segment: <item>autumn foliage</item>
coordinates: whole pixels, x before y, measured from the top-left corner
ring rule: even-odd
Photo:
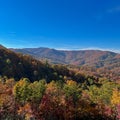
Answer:
[[[2,78],[1,76],[0,81],[0,119],[3,120],[9,119],[10,120],[79,120],[77,119],[84,120],[119,120],[120,118],[120,90],[119,92],[120,85],[113,82],[110,82],[106,80],[100,85],[92,84],[94,85],[87,85],[87,83],[78,83],[72,80],[64,80],[52,81],[48,83],[47,84],[45,80],[34,81],[32,84],[28,78],[23,78],[21,79],[17,82],[12,79]],[[87,86],[88,87],[83,87],[83,86]]]
[[[38,61],[31,57],[27,55],[17,54],[6,49],[5,47],[0,50],[0,108],[0,120],[120,120],[120,85],[118,81],[112,80],[112,76],[109,80],[107,77],[102,77],[100,73],[99,76],[96,70],[97,75],[93,75],[88,73],[86,74],[88,67],[85,72],[81,72],[81,68],[74,68],[70,66],[60,65],[56,64],[51,66],[47,61],[44,63]],[[86,69],[84,67],[83,71]],[[107,74],[106,72],[103,74]]]

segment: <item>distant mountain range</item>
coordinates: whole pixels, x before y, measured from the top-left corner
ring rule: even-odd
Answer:
[[[120,54],[114,53],[114,52],[95,50],[90,50],[74,51],[70,51],[58,50],[46,48],[35,48],[15,49],[10,49],[10,50],[1,45],[0,46],[0,75],[4,76],[13,77],[17,80],[21,78],[22,77],[28,77],[31,81],[37,80],[43,78],[49,78],[49,80],[55,80],[53,79],[57,77],[52,73],[57,73],[59,77],[59,75],[66,76],[66,74],[69,78],[71,75],[74,76],[73,79],[80,79],[80,77],[75,78],[78,74],[79,73],[87,76],[88,75],[93,76],[97,79],[98,78],[105,78],[110,80],[119,81],[120,81]],[[44,63],[40,61],[33,58],[34,57],[41,60],[48,60],[52,63],[59,64],[57,63],[64,64],[65,64],[63,68],[61,65],[51,65],[46,62]],[[15,53],[15,52],[19,52],[23,53],[24,54],[19,54]],[[74,71],[75,75],[69,71]],[[25,54],[29,54],[30,55],[25,55]],[[16,51],[14,52],[11,51]]]
[[[84,50],[74,51],[58,50],[48,48],[44,48],[40,47],[42,48],[31,48],[15,49],[10,49],[15,52],[19,52],[24,54],[28,54],[38,59],[43,60],[47,60],[51,62],[52,63],[57,64],[61,63],[59,64],[70,64],[80,66],[89,66],[99,68],[103,67],[110,66],[113,64],[119,64],[120,66],[120,54],[119,54],[112,52],[108,51],[92,50]]]

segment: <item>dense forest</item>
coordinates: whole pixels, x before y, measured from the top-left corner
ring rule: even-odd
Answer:
[[[43,79],[38,81],[32,82],[27,78],[23,78],[16,82],[13,78],[9,79],[5,77],[1,77],[0,80],[0,119],[3,120],[119,120],[120,118],[120,84],[118,84],[102,79],[100,80],[96,83],[95,84],[91,78],[87,81],[83,83],[76,83],[78,82],[72,80],[68,80],[62,81],[63,80],[54,81],[54,80],[48,83]]]
[[[86,71],[81,71],[82,68],[78,66],[77,68],[73,66],[64,65],[56,64],[49,64],[48,61],[43,62],[39,61],[28,55],[24,55],[20,53],[15,53],[9,50],[2,46],[0,46],[0,120],[120,120],[120,87],[119,80],[112,80],[112,77],[109,79],[103,75],[104,76],[98,74],[96,75],[92,74]],[[86,69],[90,69],[89,67]]]
[[[9,49],[18,53],[22,53],[26,55],[28,55],[28,54],[39,60],[46,61],[46,60],[51,63],[58,64],[63,64],[68,66],[69,68],[72,67],[72,69],[77,69],[77,72],[81,72],[85,74],[92,75],[98,77],[104,77],[108,79],[115,80],[120,80],[120,54],[109,51],[91,50],[78,50],[74,51],[64,50],[58,50],[47,48],[25,48],[21,49]]]

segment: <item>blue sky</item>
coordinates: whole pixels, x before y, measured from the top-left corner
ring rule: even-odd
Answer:
[[[21,48],[26,47],[47,47],[61,49],[91,49],[95,48],[119,50],[120,46],[120,0],[0,0],[0,43],[7,47]]]

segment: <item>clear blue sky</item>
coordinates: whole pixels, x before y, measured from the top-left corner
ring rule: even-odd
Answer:
[[[0,0],[0,43],[7,47],[13,47],[17,48],[24,47],[46,47],[62,49],[76,49],[93,48],[116,49],[120,49],[120,0]]]

